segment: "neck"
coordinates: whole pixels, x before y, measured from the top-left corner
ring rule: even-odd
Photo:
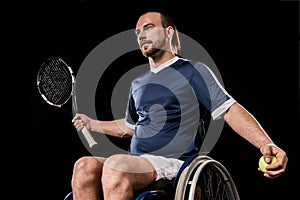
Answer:
[[[149,63],[151,67],[156,68],[167,61],[175,57],[176,56],[172,53],[168,51],[162,51],[161,53],[157,53],[157,54],[151,57],[148,57]]]

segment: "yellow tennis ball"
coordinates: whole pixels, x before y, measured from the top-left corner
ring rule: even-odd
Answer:
[[[263,157],[264,156],[260,157],[259,161],[258,165],[259,163],[259,168],[260,168],[262,172],[266,172],[266,167],[276,162],[277,160],[278,159],[274,156],[271,156],[271,163],[270,164],[266,163]]]

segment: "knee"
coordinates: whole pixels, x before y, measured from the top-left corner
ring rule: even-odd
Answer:
[[[128,188],[132,186],[131,179],[131,174],[126,163],[128,163],[128,160],[126,160],[126,156],[120,155],[114,155],[107,159],[103,167],[102,182],[103,187],[106,189],[112,189],[116,190],[116,188],[122,189],[120,187],[124,188],[125,190],[130,189]]]
[[[104,167],[106,170],[107,171],[112,171],[110,170],[117,171],[120,173],[124,172],[128,172],[132,171],[135,167],[134,168],[134,163],[131,163],[130,161],[130,157],[129,155],[117,154],[118,155],[114,155],[106,159],[105,164],[104,162]]]
[[[80,183],[82,184],[83,183],[93,182],[95,180],[100,180],[101,178],[103,163],[101,160],[94,157],[90,157],[86,156],[81,158],[75,162],[73,170],[73,175],[72,180],[73,184]]]

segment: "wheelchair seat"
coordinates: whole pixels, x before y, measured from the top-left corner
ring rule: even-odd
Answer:
[[[221,163],[206,155],[195,154],[195,155],[189,157],[183,164],[175,177],[171,180],[162,179],[155,181],[146,188],[135,192],[135,200],[208,200],[218,199],[229,200],[239,200],[239,195],[237,189],[231,176],[227,170]],[[66,200],[72,200],[72,191],[63,199]]]

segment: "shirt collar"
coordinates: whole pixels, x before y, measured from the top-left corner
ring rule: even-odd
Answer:
[[[163,69],[171,65],[176,62],[179,58],[180,57],[176,56],[175,57],[158,66],[159,67],[151,67],[150,65],[150,68],[151,72],[155,73],[155,74],[162,70]]]

